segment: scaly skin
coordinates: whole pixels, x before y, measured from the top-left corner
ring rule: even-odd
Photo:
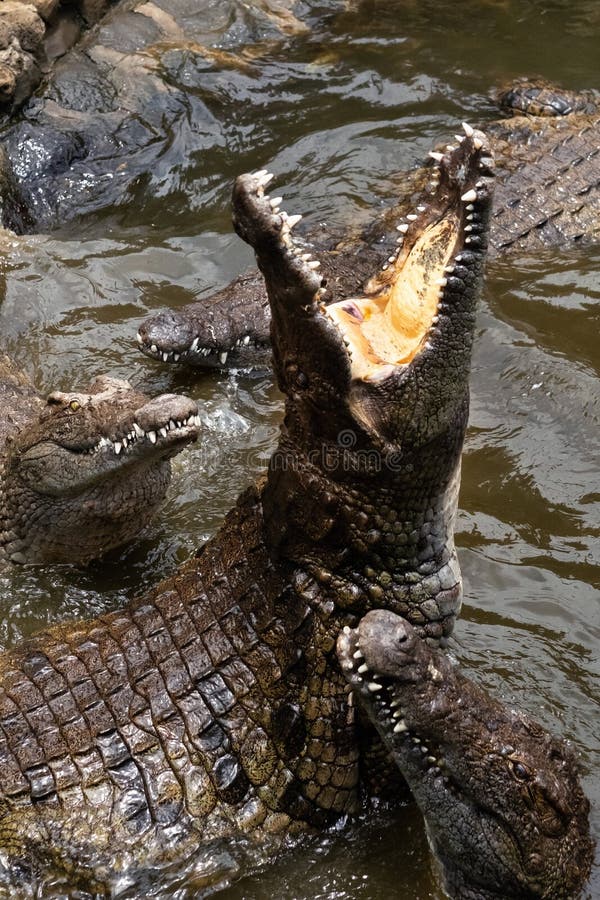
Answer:
[[[432,848],[437,858],[448,895],[455,900],[535,900],[572,900],[580,894],[590,870],[593,846],[589,831],[589,803],[580,786],[574,749],[565,741],[551,736],[525,713],[508,708],[464,675],[447,656],[422,642],[409,623],[392,613],[380,609],[367,614],[356,629],[345,629],[336,642],[342,670],[408,783],[423,814]]]
[[[2,419],[0,423],[0,563],[83,563],[106,554],[108,550],[134,538],[149,521],[164,498],[170,478],[170,459],[198,436],[199,424],[197,404],[185,396],[163,395],[150,400],[127,382],[106,376],[95,378],[86,392],[52,392],[45,403],[30,382],[8,357],[0,355],[0,395],[2,399]]]
[[[600,236],[600,182],[598,176],[600,145],[600,120],[597,95],[591,91],[578,94],[557,89],[540,81],[520,81],[498,94],[501,107],[519,115],[487,126],[499,172],[490,227],[489,247],[491,257],[513,253],[533,253],[546,247],[569,247],[581,242],[597,241]],[[257,273],[248,272],[214,295],[173,311],[166,311],[146,319],[138,333],[138,348],[146,355],[165,363],[203,368],[255,367],[269,365],[268,345],[269,311],[264,286]],[[335,291],[350,296],[360,291],[374,266],[381,265],[394,247],[383,237],[429,190],[430,169],[426,167],[414,172],[404,174],[398,179],[399,202],[360,236],[349,235],[340,244],[318,249],[326,278],[336,277]],[[264,349],[261,357],[254,351],[256,321],[260,324],[258,344]],[[228,323],[218,334],[210,329],[218,316]],[[252,331],[252,345],[245,345],[245,336]]]
[[[359,807],[359,731],[335,654],[336,635],[372,607],[386,607],[406,614],[426,639],[437,643],[450,633],[460,604],[461,585],[453,540],[461,447],[467,418],[470,357],[493,182],[485,136],[468,128],[463,144],[440,162],[438,188],[429,205],[409,222],[395,262],[373,278],[369,296],[323,310],[318,262],[299,257],[289,235],[294,219],[274,210],[263,190],[270,177],[262,173],[238,177],[233,194],[235,228],[253,247],[267,284],[273,319],[275,369],[287,402],[280,442],[263,485],[242,495],[215,537],[165,582],[125,608],[92,621],[54,628],[0,658],[0,858],[9,890],[43,890],[46,883],[106,892],[126,884],[143,895],[145,873],[164,881],[176,860],[187,860],[205,891],[226,876],[273,855],[299,833],[331,824]],[[378,335],[362,335],[361,307],[381,319]]]

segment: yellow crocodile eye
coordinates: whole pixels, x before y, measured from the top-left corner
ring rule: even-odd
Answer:
[[[80,402],[74,399],[69,402],[69,407],[73,412],[77,411],[80,407]]]

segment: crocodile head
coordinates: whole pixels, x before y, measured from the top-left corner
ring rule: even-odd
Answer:
[[[588,820],[589,804],[579,784],[574,752],[566,741],[551,736],[524,713],[508,708],[462,674],[446,655],[422,642],[408,622],[386,610],[372,610],[361,620],[357,629],[346,628],[338,637],[338,656],[345,675],[407,781],[424,816],[428,834],[450,896],[467,900],[499,900],[503,898],[576,898],[589,873],[592,851]]]
[[[336,601],[360,611],[375,601],[407,616],[437,640],[449,632],[460,603],[460,579],[452,537],[459,479],[460,454],[468,415],[468,387],[476,303],[481,281],[493,181],[493,163],[485,136],[465,125],[465,135],[444,154],[436,154],[431,188],[413,214],[398,226],[397,251],[368,282],[363,295],[336,302],[334,277],[331,290],[319,274],[319,262],[296,248],[290,232],[300,216],[288,216],[264,191],[271,177],[265,171],[238,177],[233,192],[233,223],[239,235],[252,245],[267,286],[272,318],[271,335],[277,380],[286,397],[286,415],[279,447],[272,459],[263,501],[270,548],[314,571],[314,576],[335,587]]]
[[[228,289],[217,292],[204,300],[185,307],[179,311],[168,310],[146,319],[141,325],[137,335],[138,347],[146,356],[167,363],[173,363],[197,368],[214,369],[235,368],[248,369],[267,366],[270,358],[269,313],[267,302],[257,303],[252,291],[253,275],[240,275]]]
[[[185,396],[162,395],[151,400],[124,381],[107,376],[94,378],[86,392],[52,392],[38,416],[8,438],[5,455],[0,460],[0,547],[4,556],[14,562],[81,563],[100,556],[113,547],[133,538],[148,521],[164,497],[170,476],[170,458],[198,436],[200,422],[196,403]]]

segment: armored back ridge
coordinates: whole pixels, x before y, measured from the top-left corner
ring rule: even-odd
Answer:
[[[203,890],[234,876],[241,866],[271,856],[303,830],[328,825],[359,807],[359,728],[335,654],[336,635],[371,608],[383,607],[406,615],[426,640],[439,644],[451,631],[460,604],[461,586],[453,539],[461,449],[468,412],[468,381],[477,296],[481,282],[493,181],[493,164],[485,136],[466,126],[463,142],[440,158],[430,202],[401,224],[394,260],[372,278],[365,295],[323,307],[319,263],[296,249],[291,232],[297,220],[264,193],[270,177],[264,172],[238,177],[233,192],[234,227],[254,248],[269,294],[276,375],[286,398],[285,422],[264,484],[243,494],[215,537],[171,577],[125,608],[91,621],[51,629],[0,658],[0,843],[6,883],[43,889],[45,883],[100,892],[126,888],[144,893],[144,877],[166,877],[175,860],[186,860]]]

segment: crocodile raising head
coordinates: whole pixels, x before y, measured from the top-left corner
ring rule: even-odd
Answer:
[[[271,177],[263,172],[238,177],[232,194],[236,231],[252,245],[266,281],[271,308],[274,366],[287,403],[280,441],[261,486],[244,492],[216,535],[169,578],[125,607],[91,621],[59,626],[0,656],[0,876],[11,886],[33,884],[39,892],[85,886],[94,892],[143,891],[148,880],[182,879],[181,864],[203,891],[279,852],[305,830],[329,826],[360,807],[363,737],[334,648],[343,625],[353,626],[370,608],[385,607],[406,616],[426,640],[439,644],[451,631],[460,605],[461,582],[453,540],[461,450],[468,413],[468,386],[476,302],[482,276],[493,181],[488,144],[484,135],[467,127],[463,141],[440,159],[430,201],[400,224],[394,259],[370,283],[367,294],[322,307],[324,286],[317,264],[293,244],[294,221],[264,191]]]
[[[361,621],[356,629],[345,628],[336,642],[342,670],[406,780],[422,812],[448,895],[456,900],[502,900],[506,898],[569,900],[579,895],[590,870],[593,846],[589,831],[589,803],[580,786],[574,750],[567,742],[549,735],[525,713],[508,708],[466,677],[444,653],[423,643],[408,622],[385,610],[372,610]]]
[[[10,360],[0,357],[0,391],[4,397],[4,446],[0,446],[0,561],[19,563],[83,563],[102,555],[112,548],[134,538],[153,515],[164,497],[170,478],[170,459],[198,436],[200,422],[196,403],[185,396],[165,395],[150,399],[124,381],[107,376],[96,377],[85,392],[51,392],[45,404],[33,388],[20,381]],[[18,415],[19,427],[8,429],[8,423]]]

